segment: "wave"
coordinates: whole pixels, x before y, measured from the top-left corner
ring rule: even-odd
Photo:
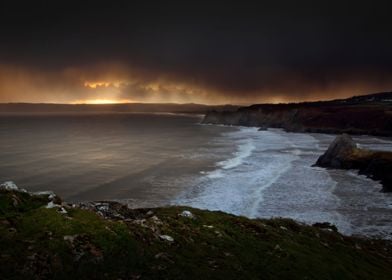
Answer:
[[[238,131],[225,134],[226,141],[236,143],[237,148],[231,157],[216,164],[216,169],[209,172],[202,172],[198,182],[191,192],[179,199],[176,203],[190,205],[196,207],[214,210],[221,210],[230,213],[255,217],[258,209],[263,199],[263,190],[272,185],[285,170],[290,168],[292,162],[296,157],[295,155],[288,153],[279,154],[274,151],[277,146],[286,145],[286,139],[274,132],[261,132],[254,129],[246,128],[242,128]]]
[[[238,150],[234,153],[234,157],[231,158],[217,163],[217,166],[219,166],[223,169],[231,169],[236,167],[242,164],[244,160],[245,159],[249,157],[255,149],[255,146],[252,139],[247,139],[245,143],[238,146]]]
[[[332,140],[329,135],[318,135],[294,133],[287,133],[280,130],[260,131],[244,128],[237,131],[225,133],[217,145],[220,149],[212,151],[221,159],[215,165],[214,170],[202,172],[183,194],[175,200],[174,204],[187,205],[199,208],[222,211],[252,218],[263,218],[280,217],[291,218],[305,223],[312,224],[316,222],[329,222],[335,224],[340,231],[345,234],[357,234],[387,238],[391,228],[389,221],[392,213],[392,197],[379,192],[379,185],[356,173],[337,170],[329,170],[311,166]],[[229,152],[234,143],[236,149],[234,153]],[[367,144],[365,137],[362,142]]]

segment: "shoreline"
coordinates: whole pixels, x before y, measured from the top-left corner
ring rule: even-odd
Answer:
[[[378,183],[358,174],[350,174],[345,171],[334,171],[312,166],[320,155],[324,152],[334,137],[333,135],[321,134],[296,133],[292,135],[281,129],[271,129],[268,133],[274,133],[290,140],[295,135],[302,137],[312,137],[317,143],[317,152],[300,148],[293,148],[284,152],[294,153],[298,158],[294,160],[292,164],[300,166],[296,169],[292,169],[289,173],[300,171],[304,160],[300,158],[312,156],[313,160],[308,160],[308,164],[304,166],[305,170],[320,170],[314,172],[323,174],[327,174],[331,181],[326,187],[336,184],[331,191],[324,190],[339,201],[333,209],[333,211],[326,205],[325,213],[326,217],[337,215],[341,215],[341,218],[336,217],[332,218],[335,222],[329,219],[324,220],[339,225],[340,230],[346,234],[350,234],[368,236],[382,236],[389,239],[392,239],[391,229],[387,224],[385,228],[378,229],[377,222],[369,221],[365,223],[366,215],[374,216],[377,212],[384,211],[384,215],[389,218],[392,214],[387,203],[391,200],[390,196],[385,196],[384,205],[381,198],[382,194],[377,193],[380,187]],[[227,211],[226,208],[220,205],[211,204],[212,202],[207,201],[201,196],[202,201],[195,200],[195,197],[189,198],[188,203],[175,203],[175,205],[187,205],[200,208],[214,210],[220,210],[238,215],[242,215],[252,218],[257,217],[270,218],[281,216],[295,219],[310,224],[317,220],[306,218],[295,218],[295,212],[287,216],[286,212],[282,212],[271,216],[254,214],[251,215],[234,209]],[[270,193],[267,199],[273,198],[275,193],[280,193],[279,190],[282,186],[277,189],[278,185],[283,183],[282,179],[275,178],[274,181],[278,180],[275,184],[275,189],[269,190],[265,186],[259,187],[259,192],[263,193],[258,195],[259,199],[266,194]],[[207,194],[211,193],[215,189],[214,194],[221,192],[212,185],[210,185],[211,190],[206,192],[204,196],[208,198]],[[232,172],[237,172],[235,168],[232,170],[228,168],[226,176],[237,176]],[[260,142],[263,137],[263,131],[257,131],[253,128],[254,135],[260,135]],[[318,192],[317,186],[311,187],[305,189],[311,192]],[[350,194],[355,196],[358,200],[354,205],[350,198]],[[230,193],[232,189],[226,186],[221,190]],[[242,127],[245,131],[235,132],[244,135],[249,127]],[[257,149],[252,151],[251,157],[260,152]],[[273,202],[265,201],[264,205],[267,207]],[[279,177],[283,176],[287,176],[286,172],[279,173]],[[353,184],[354,181],[359,184],[357,189]],[[365,206],[368,202],[370,213]],[[238,139],[246,136],[237,136]],[[350,179],[353,175],[356,180]],[[248,165],[247,160],[243,164]],[[377,217],[375,220],[381,219],[381,217]],[[217,172],[222,168],[217,168]],[[218,176],[215,180],[220,180]],[[380,208],[386,210],[376,210]],[[325,192],[321,188],[320,191]],[[332,214],[335,210],[336,214]]]
[[[280,129],[271,129],[267,131],[257,131],[257,127],[235,126],[221,128],[200,124],[194,118],[191,125],[187,124],[184,128],[191,132],[196,131],[206,132],[208,137],[198,138],[207,143],[197,141],[194,143],[202,143],[202,149],[196,148],[189,153],[187,148],[176,160],[169,158],[134,174],[124,170],[109,184],[104,184],[98,180],[98,185],[90,184],[80,196],[83,185],[73,193],[83,198],[76,201],[87,201],[108,200],[125,202],[134,208],[170,205],[185,205],[176,201],[181,194],[190,192],[190,205],[199,205],[207,209],[219,210],[250,217],[273,217],[282,216],[304,221],[311,220],[307,223],[323,221],[332,221],[328,213],[330,206],[324,204],[321,215],[317,209],[329,195],[326,191],[329,186],[318,185],[317,181],[321,181],[328,185],[328,178],[321,174],[315,174],[310,167],[317,160],[312,158],[316,150],[321,154],[326,149],[328,144],[316,144],[322,141],[326,142],[334,136],[321,134],[295,133],[288,133]],[[68,186],[75,189],[79,181],[70,177]],[[287,175],[287,169],[282,175],[282,164],[295,165],[287,168],[292,170]],[[200,177],[212,176],[199,184]],[[85,183],[90,179],[82,174],[78,178],[85,178]],[[188,139],[194,140],[193,132],[183,142]],[[211,188],[210,192],[203,192],[204,188]],[[150,184],[155,184],[154,190],[150,190]],[[208,143],[212,139],[219,140],[215,143]],[[310,158],[304,162],[297,158]],[[267,168],[271,164],[277,167],[272,169]],[[120,199],[124,197],[130,197],[135,199]],[[167,151],[166,155],[171,155],[172,151]],[[345,215],[347,208],[342,210]],[[207,160],[205,155],[211,155]],[[49,184],[45,189],[51,189]],[[89,174],[94,175],[93,169]],[[150,161],[157,161],[154,157]],[[99,178],[105,178],[104,174]],[[305,186],[301,194],[302,186]],[[22,186],[28,185],[24,182]],[[258,211],[262,211],[259,216]],[[188,165],[189,160],[192,164]]]

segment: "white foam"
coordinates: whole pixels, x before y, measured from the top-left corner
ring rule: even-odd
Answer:
[[[209,172],[206,173],[206,177],[210,179],[215,179],[224,177],[224,176],[221,170],[217,169],[219,170],[216,170]]]
[[[265,131],[261,132],[256,129],[242,128],[236,132],[227,133],[226,137],[228,141],[232,141],[237,144],[237,151],[233,154],[234,156],[218,163],[216,169],[212,171],[204,173],[195,187],[193,192],[185,197],[180,198],[176,203],[190,205],[196,207],[213,210],[220,210],[231,213],[249,216],[254,216],[262,200],[262,194],[263,190],[271,185],[290,165],[296,156],[290,153],[282,154],[278,154],[270,151],[282,145],[288,145],[289,141],[275,132],[271,132]]]
[[[330,170],[312,166],[334,137],[327,135],[316,135],[293,133],[286,133],[280,130],[259,131],[243,128],[239,131],[227,133],[220,141],[237,145],[236,150],[229,158],[219,162],[214,170],[207,172],[201,173],[194,186],[174,201],[174,203],[212,210],[217,210],[253,218],[286,217],[310,224],[318,222],[329,222],[336,225],[340,231],[346,234],[361,234],[384,237],[391,229],[390,225],[385,222],[391,218],[392,196],[379,192],[379,184],[363,176],[359,176],[356,172],[340,170]],[[217,151],[220,157],[226,153],[224,149]]]
[[[279,179],[280,175],[285,173],[291,166],[291,162],[295,159],[293,158],[288,158],[285,162],[281,164],[278,168],[274,170],[276,172],[272,172],[269,174],[270,178],[264,185],[260,186],[258,190],[255,191],[255,199],[254,201],[249,208],[248,215],[249,216],[253,218],[257,218],[259,215],[259,210],[262,203],[264,199],[263,192],[264,191]],[[259,175],[263,176],[262,174]]]
[[[231,158],[224,161],[218,162],[220,163],[216,164],[224,169],[230,169],[238,166],[243,163],[244,159],[248,158],[252,153],[252,152],[255,148],[252,139],[248,139],[244,141],[246,142],[238,146],[238,150],[234,153],[234,157]]]

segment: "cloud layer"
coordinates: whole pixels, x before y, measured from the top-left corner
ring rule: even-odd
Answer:
[[[3,3],[0,12],[0,30],[2,37],[0,48],[0,101],[53,102],[72,102],[93,99],[110,99],[151,102],[243,103],[296,101],[343,97],[364,93],[388,90],[392,89],[392,44],[390,16],[391,4],[382,2],[350,5],[331,3],[316,6],[308,3],[294,2],[258,5],[206,5],[186,3],[181,6],[172,4],[143,6],[136,6],[128,1],[119,1],[103,5],[87,1],[82,4],[36,3],[30,7],[11,6]]]

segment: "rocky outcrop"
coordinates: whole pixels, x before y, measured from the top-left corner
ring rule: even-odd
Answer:
[[[320,156],[316,163],[316,165],[324,167],[339,168],[348,168],[346,169],[354,168],[354,164],[351,160],[352,156],[358,148],[350,136],[346,134],[342,134],[344,135],[337,136],[334,140],[330,145],[327,150],[324,154]]]
[[[282,128],[287,131],[296,132],[304,132],[327,133],[339,134],[343,133],[354,134],[366,134],[373,135],[392,136],[392,102],[387,100],[392,100],[392,93],[378,94],[385,99],[375,98],[379,95],[369,95],[369,98],[354,98],[343,100],[289,104],[259,104],[240,108],[236,111],[211,111],[206,114],[203,123],[208,124],[218,124],[248,126],[278,128]],[[390,99],[386,98],[390,95]]]
[[[299,110],[287,110],[277,111],[273,112],[268,110],[248,110],[245,108],[237,111],[226,112],[222,112],[212,111],[206,114],[203,123],[208,124],[219,124],[232,125],[247,126],[265,128],[265,129],[269,127],[274,128],[283,128],[289,131],[303,131],[304,129],[300,122],[296,118]]]
[[[62,203],[67,213],[59,212],[57,208],[46,208],[50,194],[35,194],[17,188],[15,184],[10,182],[0,187],[0,279],[226,279],[293,279],[293,274],[295,279],[333,279],[337,275],[343,279],[392,279],[392,243],[387,240],[382,240],[345,236],[336,231],[336,227],[327,223],[319,223],[309,226],[286,219],[249,219],[224,213],[177,206],[148,209],[131,209],[117,202],[91,202],[78,205]]]
[[[379,180],[383,186],[383,190],[387,192],[392,192],[392,152],[371,151],[369,150],[358,148],[350,136],[346,134],[336,137],[324,154],[320,156],[315,165],[322,167],[338,169],[358,169],[360,174],[363,174],[375,180]]]

